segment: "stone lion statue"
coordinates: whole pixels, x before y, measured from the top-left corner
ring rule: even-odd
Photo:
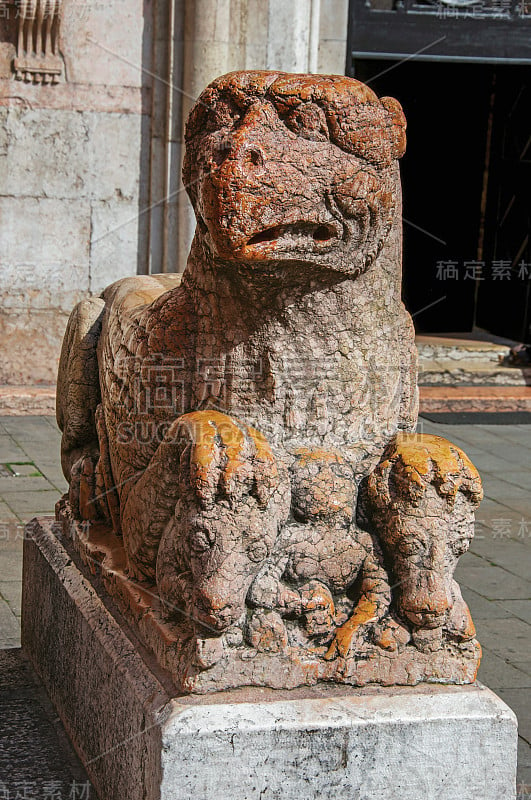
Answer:
[[[66,332],[59,370],[57,418],[62,432],[62,465],[70,486],[68,502],[75,519],[106,523],[122,541],[129,579],[155,587],[165,619],[185,619],[203,654],[195,666],[217,674],[215,687],[257,682],[269,686],[279,658],[288,685],[319,680],[413,682],[444,673],[449,680],[469,680],[476,671],[478,655],[456,643],[471,640],[470,629],[448,650],[427,656],[420,631],[432,627],[429,612],[420,610],[413,621],[402,591],[397,601],[392,584],[403,572],[403,550],[391,533],[394,496],[377,492],[375,472],[385,450],[415,429],[418,410],[414,329],[401,300],[401,193],[398,161],[405,151],[405,119],[397,100],[377,97],[370,88],[351,78],[262,72],[235,72],[215,80],[198,99],[188,119],[183,177],[198,221],[185,274],[128,278],[109,286],[100,297],[83,301],[73,312]],[[387,669],[391,650],[399,661],[404,649],[418,653],[418,670]],[[440,451],[428,436],[413,441],[427,460]],[[408,499],[414,475],[404,472],[396,491]],[[432,570],[428,559],[417,566],[422,575]],[[310,668],[301,668],[300,653],[305,652]],[[372,521],[357,513],[362,503]],[[405,513],[401,530],[411,525]]]

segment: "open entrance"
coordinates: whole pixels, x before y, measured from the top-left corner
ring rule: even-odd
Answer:
[[[379,96],[392,95],[402,103],[408,122],[408,149],[402,162],[404,231],[404,298],[420,333],[485,330],[495,335],[526,342],[531,341],[531,93],[529,82],[531,68],[526,65],[405,61],[355,59],[352,74],[370,85]]]

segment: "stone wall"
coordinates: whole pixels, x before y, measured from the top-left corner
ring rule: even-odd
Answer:
[[[98,292],[111,281],[145,268],[145,252],[138,246],[141,229],[138,217],[139,205],[145,203],[141,188],[141,161],[149,120],[146,110],[147,83],[140,67],[145,60],[144,29],[149,22],[149,4],[138,0],[115,0],[110,13],[108,3],[64,0],[59,43],[65,69],[57,85],[37,85],[13,79],[4,41],[0,90],[0,268],[1,274],[0,341],[0,384],[25,385],[54,383],[61,340],[69,311],[85,295]],[[7,7],[10,14],[17,15],[16,7]]]
[[[0,11],[0,388],[30,386],[54,386],[61,342],[69,311],[79,300],[122,276],[148,272],[176,271],[183,268],[193,228],[180,177],[183,123],[192,101],[212,78],[231,69],[266,68],[293,71],[345,72],[348,0],[116,0],[111,4],[98,0],[62,0],[59,46],[64,69],[57,85],[42,85],[15,80],[11,65],[16,54],[18,11],[14,0],[1,0]],[[16,403],[5,401],[6,392],[0,392],[0,407],[12,411]]]

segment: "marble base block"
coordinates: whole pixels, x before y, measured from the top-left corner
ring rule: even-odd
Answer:
[[[179,695],[170,679],[102,593],[98,580],[50,530],[50,519],[30,522],[24,548],[23,606],[23,646],[45,686],[102,800],[226,800],[273,800],[308,800],[321,797],[348,800],[515,800],[517,728],[514,713],[491,691],[480,685],[352,688],[325,684],[292,690],[246,688],[207,695]]]

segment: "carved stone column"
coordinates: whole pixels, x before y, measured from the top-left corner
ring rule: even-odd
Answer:
[[[153,42],[153,81],[150,220],[150,269],[152,273],[182,271],[185,266],[195,225],[195,219],[180,177],[184,123],[191,107],[205,86],[218,75],[240,69],[276,69],[289,72],[342,73],[346,62],[347,0],[226,0],[222,3],[212,0],[156,0]]]

